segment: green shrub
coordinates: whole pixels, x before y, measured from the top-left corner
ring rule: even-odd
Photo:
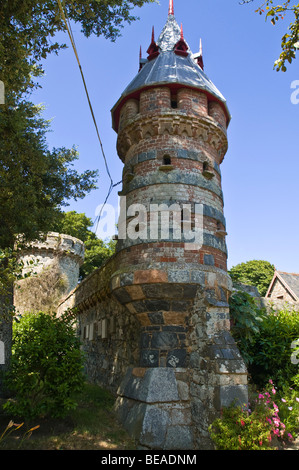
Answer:
[[[255,301],[248,293],[237,291],[231,295],[230,302],[231,332],[238,345],[241,354],[246,364],[252,382],[260,388],[264,388],[271,378],[281,390],[286,386],[295,386],[296,380],[299,382],[299,372],[298,368],[299,358],[299,315],[296,311],[285,309],[278,311],[273,310],[267,311],[258,307]]]
[[[41,312],[37,314],[25,314],[20,321],[14,323],[11,367],[6,379],[8,388],[13,394],[13,398],[5,404],[5,409],[14,415],[29,419],[43,416],[62,417],[69,411],[77,405],[72,397],[74,391],[79,391],[83,383],[83,362],[78,340],[72,325],[66,318],[58,318],[53,314],[46,314]]]
[[[285,309],[280,311],[271,311],[264,316],[259,329],[259,333],[256,334],[252,343],[248,345],[247,354],[251,356],[251,363],[248,367],[251,377],[254,383],[261,387],[265,386],[269,379],[272,379],[279,389],[283,389],[286,386],[294,386],[299,372],[298,367],[292,360],[292,355],[293,351],[292,346],[293,342],[299,338],[299,316],[298,312]]]

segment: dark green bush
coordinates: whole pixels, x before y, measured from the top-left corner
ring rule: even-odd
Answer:
[[[298,366],[292,359],[293,350],[292,345],[299,337],[299,314],[295,311],[285,309],[278,311],[273,310],[263,317],[261,324],[259,333],[254,336],[254,341],[250,344],[248,353],[252,359],[249,369],[253,382],[258,385],[262,386],[271,378],[279,389],[296,384],[296,377],[299,373]]]
[[[299,338],[299,312],[286,309],[278,311],[273,310],[267,311],[258,307],[254,299],[246,293],[238,291],[230,297],[230,313],[232,324],[231,330],[234,338],[237,342],[242,356],[247,366],[250,377],[253,383],[262,388],[267,384],[270,379],[274,381],[279,389],[289,386],[295,385],[298,380],[298,361],[291,360],[294,355],[294,344]]]
[[[14,397],[5,404],[5,408],[8,412],[26,419],[48,416],[57,417],[63,417],[68,411],[77,405],[72,397],[73,393],[80,390],[84,380],[83,375],[83,360],[78,339],[76,337],[72,324],[64,318],[58,318],[53,314],[40,313],[36,314],[25,314],[20,321],[14,323],[12,357],[10,370],[6,378],[8,387]]]

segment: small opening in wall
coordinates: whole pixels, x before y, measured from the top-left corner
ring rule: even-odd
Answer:
[[[163,158],[163,165],[171,165],[171,157],[167,155],[166,154]]]
[[[208,171],[209,166],[207,161],[203,162],[203,171]]]
[[[172,97],[171,100],[171,108],[173,109],[177,109],[178,107],[178,102],[176,97]]]

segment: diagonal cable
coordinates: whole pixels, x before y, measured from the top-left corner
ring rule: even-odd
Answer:
[[[64,11],[63,7],[61,3],[61,0],[57,0],[60,11],[73,48],[75,55],[79,68],[81,75],[83,83],[89,106],[94,124],[101,149],[102,154],[105,164],[107,174],[110,180],[110,186],[104,203],[101,209],[99,214],[95,220],[94,225],[97,220],[96,232],[98,227],[101,216],[104,207],[114,187],[120,184],[122,181],[115,184],[114,183],[110,173],[107,161],[102,143],[99,132],[93,109],[89,95],[84,75],[82,67],[79,58],[77,50],[69,19],[67,15]]]

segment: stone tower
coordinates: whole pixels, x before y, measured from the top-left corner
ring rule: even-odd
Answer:
[[[223,207],[220,166],[228,149],[227,132],[230,115],[224,98],[204,72],[202,52],[193,55],[174,16],[173,1],[170,0],[167,22],[157,41],[153,31],[147,59],[140,59],[140,70],[112,109],[113,128],[118,133],[117,144],[118,155],[124,163],[117,251],[117,271],[111,275],[111,289],[113,297],[130,311],[140,324],[140,349],[139,362],[129,369],[119,388],[117,404],[119,415],[126,428],[139,440],[141,446],[164,449],[202,449],[210,446],[207,428],[222,407],[228,405],[235,399],[240,403],[247,403],[247,375],[245,366],[230,332],[228,299],[231,292],[231,281],[227,272],[226,228]]]
[[[61,300],[73,290],[78,285],[79,275],[79,270],[84,260],[84,245],[82,241],[74,237],[64,234],[60,234],[56,232],[49,232],[40,240],[29,243],[21,251],[18,257],[20,263],[22,263],[22,274],[24,278],[16,283],[14,291],[14,304],[17,314],[24,314],[25,312],[48,311],[55,311]],[[26,275],[30,274],[27,278]]]
[[[219,414],[222,407],[230,404],[236,399],[238,403],[247,403],[247,370],[230,332],[228,299],[231,291],[231,282],[226,269],[227,253],[225,239],[226,232],[221,185],[220,165],[227,150],[227,127],[230,117],[226,101],[204,72],[202,52],[193,55],[174,16],[173,4],[170,0],[167,22],[156,43],[153,30],[147,58],[140,58],[139,71],[112,109],[113,128],[117,133],[117,148],[119,156],[124,163],[116,253],[101,267],[81,282],[59,305],[58,313],[74,307],[78,315],[78,331],[85,354],[85,371],[88,379],[116,393],[116,410],[123,425],[138,442],[141,449],[211,449],[208,427]]]

